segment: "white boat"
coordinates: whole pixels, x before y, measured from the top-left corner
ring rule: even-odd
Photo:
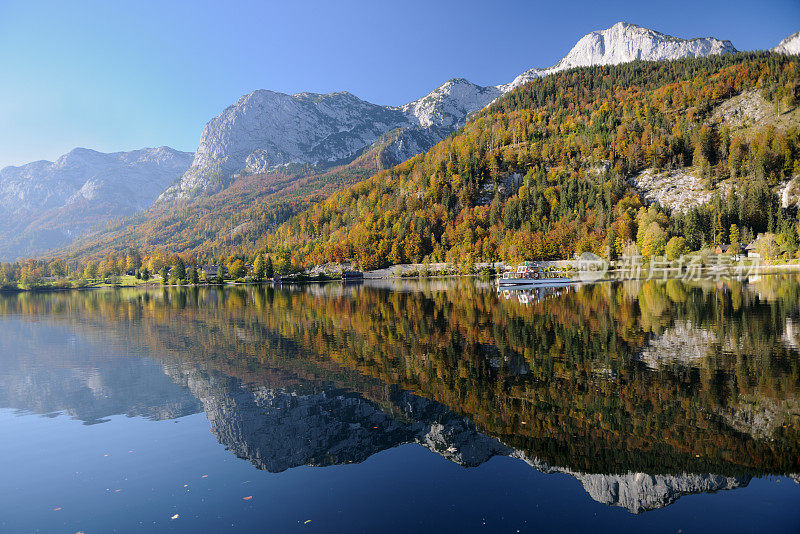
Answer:
[[[516,271],[509,270],[499,275],[497,279],[498,287],[510,288],[515,287],[546,286],[556,286],[574,283],[575,279],[561,276],[557,273],[543,270],[539,265],[532,262],[524,262],[517,267]]]

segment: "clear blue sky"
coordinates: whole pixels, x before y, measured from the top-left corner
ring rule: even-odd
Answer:
[[[800,28],[800,0],[648,1],[443,1],[349,1],[345,0],[260,2],[148,1],[49,2],[0,0],[0,167],[56,157],[78,146],[110,151],[165,145],[193,152],[205,123],[241,95],[261,87],[289,93],[347,90],[374,103],[396,105],[418,98],[451,77],[464,77],[478,84],[505,83],[530,67],[552,66],[584,34],[625,20],[680,37],[712,36],[730,40],[739,50],[766,49]]]

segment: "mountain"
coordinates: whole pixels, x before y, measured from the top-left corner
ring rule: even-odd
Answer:
[[[795,33],[782,40],[777,46],[772,49],[773,52],[785,54],[800,54],[800,31]]]
[[[104,153],[78,147],[54,161],[39,161],[20,166],[9,166],[0,171],[0,258],[13,258],[43,253],[49,249],[67,244],[93,226],[114,219],[128,216],[151,205],[160,193],[188,169],[193,154],[163,147],[124,152]]]
[[[487,105],[501,93],[496,88],[479,86],[462,79],[452,79],[424,97],[400,107],[381,106],[364,101],[347,92],[326,94],[302,93],[291,95],[265,90],[258,90],[242,97],[205,126],[200,143],[191,166],[180,181],[165,191],[160,197],[161,201],[190,198],[201,194],[215,193],[227,187],[240,175],[254,175],[294,164],[327,166],[351,160],[377,142],[386,134],[394,134],[384,148],[392,156],[391,163],[397,163],[426,150],[463,124],[468,114]]]
[[[582,65],[607,65],[635,60],[656,60],[724,54],[736,51],[729,42],[711,38],[684,40],[620,21],[611,28],[585,35],[563,59],[550,68],[529,70],[505,85],[480,86],[461,78],[452,78],[422,98],[397,107],[373,104],[346,92],[326,94],[302,93],[291,95],[261,89],[244,96],[205,125],[199,146],[189,166],[185,161],[160,177],[142,172],[131,191],[118,185],[133,181],[121,174],[121,165],[111,165],[105,173],[88,170],[52,185],[49,161],[27,165],[29,198],[47,206],[30,206],[20,217],[5,211],[6,219],[33,221],[29,224],[5,224],[0,230],[8,238],[0,248],[0,258],[38,255],[77,242],[72,249],[83,255],[103,250],[158,244],[177,251],[208,249],[209,240],[227,246],[259,240],[287,218],[335,192],[430,149],[465,124],[470,116],[524,83]],[[0,186],[0,196],[14,207],[19,178],[8,192]],[[131,219],[121,219],[143,208],[147,210]],[[184,201],[176,211],[174,201]]]
[[[184,198],[200,192],[214,192],[229,185],[233,177],[238,173],[255,174],[292,163],[308,164],[331,163],[350,157],[375,141],[382,134],[392,129],[408,125],[408,121],[400,111],[364,101],[347,92],[334,93],[325,95],[306,93],[291,95],[264,90],[258,90],[240,98],[237,103],[227,108],[205,126],[200,143],[190,167],[180,182],[166,191],[161,198]]]
[[[453,78],[424,97],[402,106],[401,111],[413,122],[417,122],[420,127],[437,127],[453,130],[461,125],[469,114],[486,106],[500,95],[501,91],[495,87],[481,87],[462,78]]]
[[[649,61],[674,60],[689,57],[700,57],[737,52],[730,41],[716,39],[711,37],[690,39],[681,39],[630,23],[619,22],[608,29],[592,32],[582,37],[564,58],[555,65],[546,69],[531,69],[523,73],[510,83],[497,87],[505,92],[537,78],[576,67],[598,65],[614,65],[639,60]]]
[[[245,95],[206,125],[192,165],[181,180],[159,198],[163,201],[191,198],[200,194],[214,193],[229,186],[237,176],[259,174],[292,164],[324,166],[354,158],[379,140],[382,134],[398,129],[392,142],[382,147],[392,163],[398,163],[428,149],[464,124],[470,114],[483,108],[503,94],[533,79],[579,66],[616,64],[640,59],[650,61],[696,57],[736,52],[730,42],[712,38],[680,39],[621,21],[608,29],[591,33],[581,38],[569,54],[554,66],[547,69],[530,69],[507,84],[483,87],[462,78],[451,79],[424,97],[399,107],[381,106],[364,101],[347,92],[326,94],[302,93],[293,95],[261,90]]]

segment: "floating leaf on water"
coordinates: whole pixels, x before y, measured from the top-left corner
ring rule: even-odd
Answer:
[[[250,500],[254,497],[250,496],[245,496],[247,497],[243,497],[243,500]]]
[[[303,523],[306,524],[307,524],[311,522],[310,518],[309,520],[307,520]]]
[[[202,475],[201,478],[205,478],[209,476],[207,475]]]
[[[52,510],[54,511],[58,511],[62,510],[62,507],[57,507]]]
[[[177,513],[170,517],[172,518],[169,519],[174,520],[179,518],[179,513],[178,515]]]

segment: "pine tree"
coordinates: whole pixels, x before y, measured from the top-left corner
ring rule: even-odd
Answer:
[[[265,273],[265,268],[264,259],[262,254],[258,254],[255,260],[254,265],[254,274],[257,281],[260,281],[263,277]]]
[[[264,272],[264,276],[268,279],[272,279],[274,275],[274,269],[271,257],[267,256],[265,263]]]
[[[192,268],[190,272],[190,280],[191,284],[196,285],[199,283],[199,274],[196,266],[192,266]]]
[[[182,259],[179,256],[174,263],[173,275],[177,281],[182,281],[186,279],[186,270],[185,265]]]
[[[729,238],[729,242],[732,254],[738,254],[740,250],[741,246],[741,240],[739,228],[736,224],[732,224],[730,229]]]

